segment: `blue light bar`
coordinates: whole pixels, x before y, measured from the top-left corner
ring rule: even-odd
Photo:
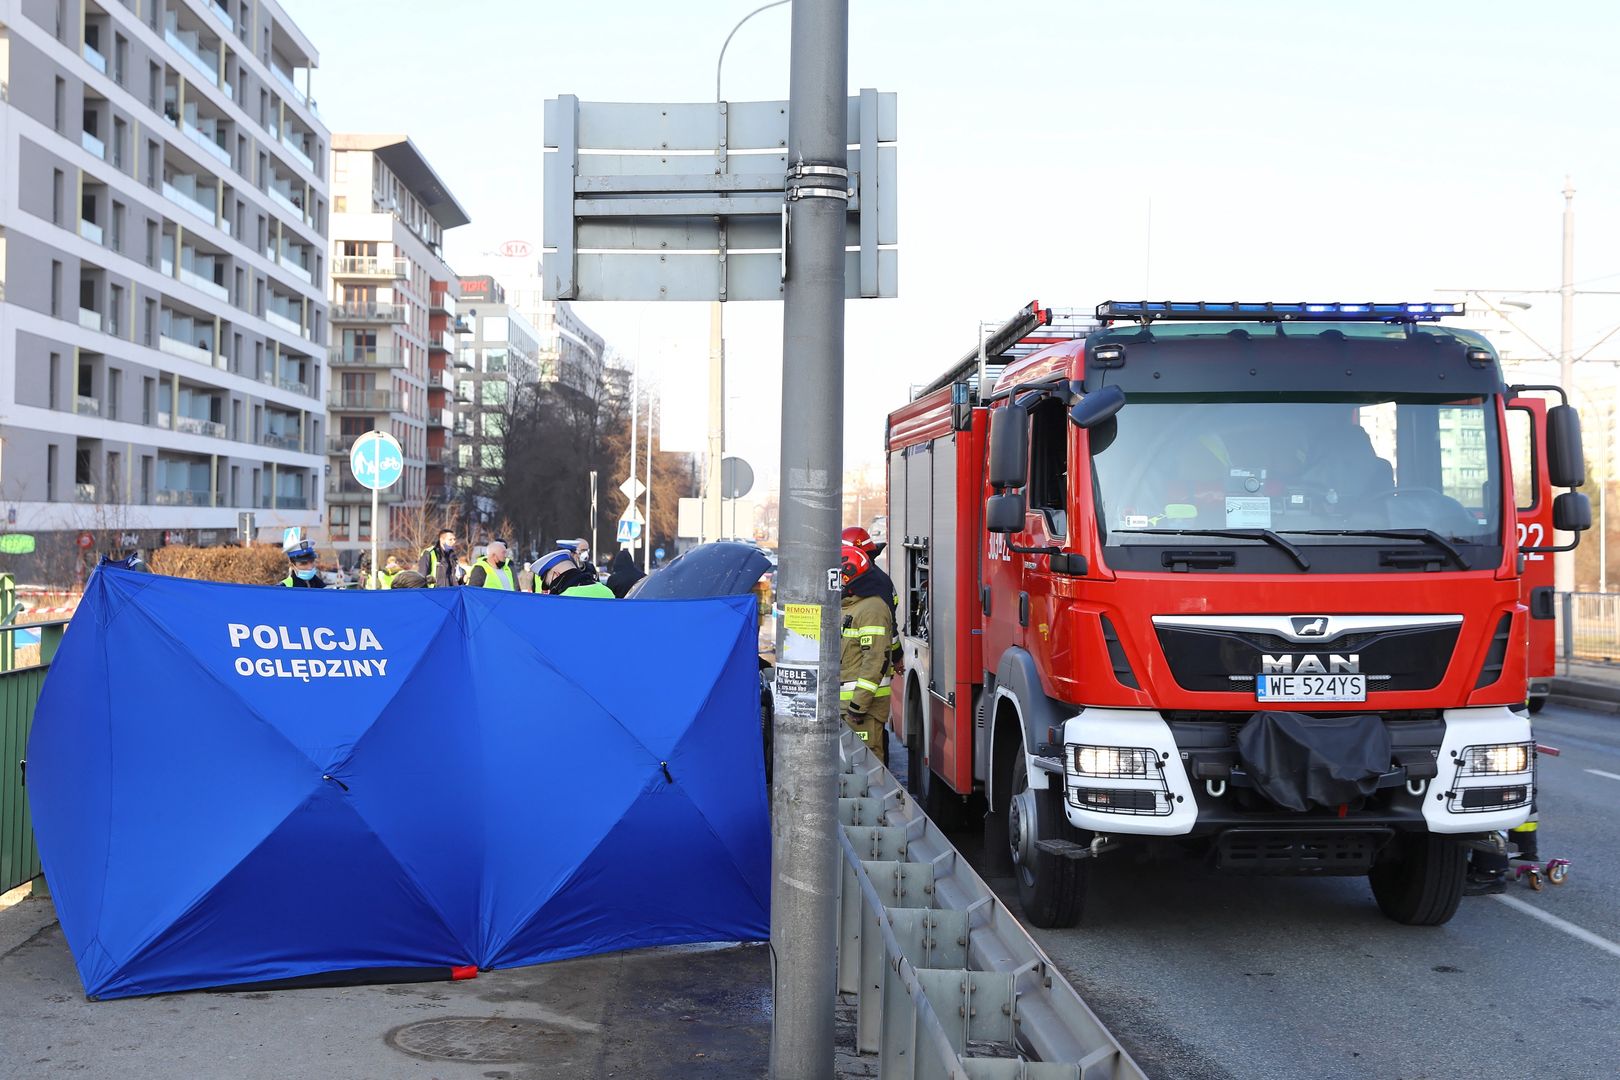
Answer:
[[[1465,305],[1460,303],[1347,303],[1343,302],[1301,303],[1260,302],[1256,303],[1228,302],[1109,301],[1098,305],[1095,314],[1100,322],[1124,320],[1148,322],[1163,319],[1186,321],[1253,321],[1268,322],[1291,321],[1417,322],[1435,321],[1440,318],[1466,314]]]

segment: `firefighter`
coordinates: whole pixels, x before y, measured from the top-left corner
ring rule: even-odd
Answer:
[[[285,553],[289,561],[289,573],[280,583],[283,587],[296,588],[322,588],[326,587],[317,570],[315,549],[311,540],[305,539],[287,548]]]
[[[508,545],[503,539],[495,539],[490,542],[484,555],[475,560],[467,579],[468,587],[483,587],[512,591],[516,590],[515,570],[508,558]]]
[[[844,590],[841,604],[842,624],[841,704],[846,722],[877,756],[880,762],[886,763],[885,725],[888,717],[891,688],[890,648],[895,636],[893,617],[887,599],[853,587],[873,569],[870,557],[859,547],[846,543],[841,547],[841,567]]]
[[[871,562],[870,569],[847,588],[860,596],[875,596],[884,600],[889,606],[891,622],[894,630],[890,652],[890,662],[891,672],[899,671],[902,666],[902,648],[898,634],[898,592],[890,576],[875,561],[886,545],[878,544],[872,540],[867,530],[857,525],[844,528],[841,542],[860,548]]]

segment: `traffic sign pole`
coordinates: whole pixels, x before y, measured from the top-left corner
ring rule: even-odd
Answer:
[[[836,811],[837,740],[840,727],[840,599],[838,575],[842,501],[843,395],[847,138],[848,0],[796,0],[792,5],[788,156],[780,486],[780,567],[777,609],[777,680],[773,773],[771,939],[776,965],[770,1074],[772,1080],[823,1080],[833,1074],[838,826]],[[803,409],[805,402],[831,403],[829,408]]]
[[[374,588],[380,580],[378,573],[379,569],[378,558],[379,554],[378,535],[379,496],[380,489],[373,486],[372,493],[371,537],[371,551],[372,557],[370,565],[371,583]],[[382,438],[375,438],[373,442],[373,476],[381,478],[381,459],[383,444]],[[449,573],[450,581],[454,581],[454,573],[452,569]]]

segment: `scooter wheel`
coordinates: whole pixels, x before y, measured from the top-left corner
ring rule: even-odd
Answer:
[[[1555,863],[1548,868],[1547,873],[1548,880],[1555,886],[1561,886],[1567,881],[1568,869],[1567,865]]]

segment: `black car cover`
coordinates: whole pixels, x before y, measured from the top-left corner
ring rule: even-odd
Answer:
[[[1375,790],[1379,777],[1391,768],[1391,741],[1384,723],[1374,715],[1323,717],[1293,712],[1265,711],[1254,714],[1238,732],[1237,747],[1241,764],[1260,794],[1283,808],[1300,812],[1316,807],[1332,809],[1347,803],[1357,807]]]

